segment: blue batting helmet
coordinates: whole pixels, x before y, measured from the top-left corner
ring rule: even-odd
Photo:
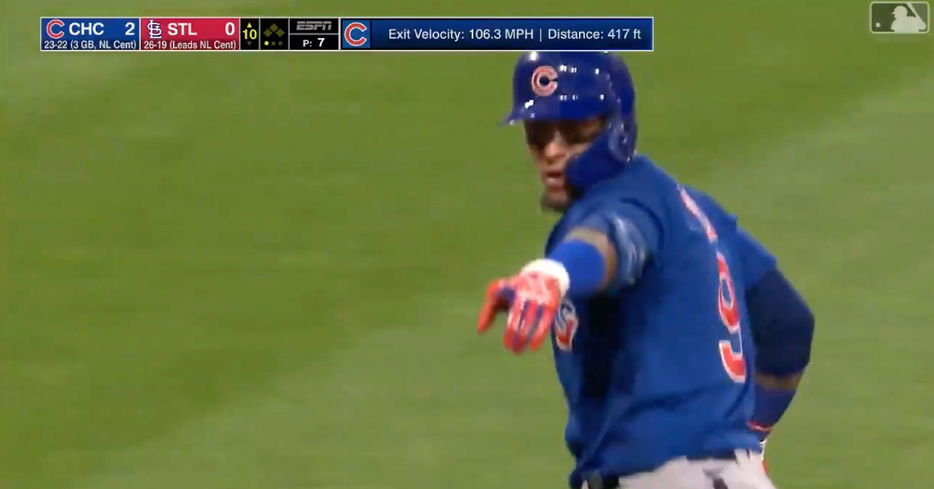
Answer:
[[[627,67],[620,57],[606,52],[531,52],[521,55],[515,66],[513,78],[513,109],[504,121],[509,124],[524,120],[582,120],[599,116],[607,117],[607,125],[600,137],[582,154],[569,163],[565,171],[569,183],[578,190],[583,190],[600,181],[616,174],[631,160],[635,151],[637,131],[634,106],[635,96],[633,84]]]

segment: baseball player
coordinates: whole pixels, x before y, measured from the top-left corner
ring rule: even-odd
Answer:
[[[898,5],[893,11],[893,15],[894,19],[891,25],[891,31],[898,33],[920,33],[925,32],[927,25],[914,11],[915,16],[909,16],[908,9],[903,5]]]
[[[517,354],[538,348],[550,335],[557,372],[569,409],[564,439],[576,462],[568,480],[572,488],[683,489],[773,489],[764,470],[762,452],[766,436],[788,407],[810,355],[813,319],[808,307],[778,269],[774,257],[747,233],[710,196],[681,184],[645,156],[637,153],[634,90],[628,70],[620,57],[606,53],[533,52],[522,55],[514,68],[513,109],[505,121],[524,123],[526,141],[544,188],[540,204],[561,214],[545,244],[545,257],[530,261],[516,275],[492,281],[479,317],[478,332],[489,330],[498,312],[507,311],[504,346]]]

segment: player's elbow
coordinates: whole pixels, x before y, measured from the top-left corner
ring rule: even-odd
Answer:
[[[810,362],[815,323],[813,314],[805,304],[801,303],[795,310],[789,310],[772,324],[773,330],[769,341],[764,341],[758,346],[757,369],[761,372],[780,377],[796,374],[802,372]]]
[[[804,370],[810,362],[811,350],[815,327],[815,319],[811,310],[803,299],[779,271],[775,270],[767,275],[750,291],[748,299],[757,351],[756,364],[758,372],[781,377],[798,373]]]
[[[784,331],[786,337],[783,342],[789,356],[789,368],[795,371],[802,371],[809,364],[815,326],[815,320],[812,310],[801,300],[793,311],[788,314]]]

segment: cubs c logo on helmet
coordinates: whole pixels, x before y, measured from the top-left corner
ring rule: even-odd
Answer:
[[[563,351],[571,351],[574,337],[578,328],[579,322],[574,306],[568,299],[562,301],[555,319],[554,332],[556,345]]]
[[[558,73],[552,66],[544,65],[536,68],[533,72],[531,78],[531,86],[533,93],[539,96],[544,97],[552,95],[558,89]]]

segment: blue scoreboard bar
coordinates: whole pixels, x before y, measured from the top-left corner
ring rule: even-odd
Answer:
[[[59,18],[45,17],[40,19],[40,49],[44,51],[71,51],[76,50],[105,51],[140,50],[140,18]]]

